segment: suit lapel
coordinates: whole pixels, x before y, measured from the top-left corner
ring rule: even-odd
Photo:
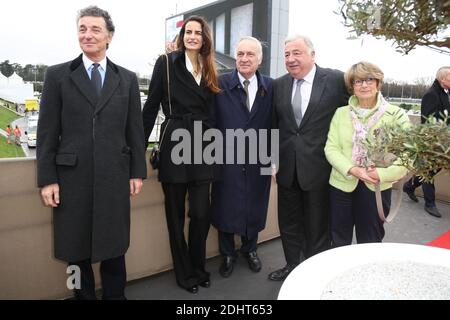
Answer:
[[[237,110],[237,112],[241,113],[246,117],[250,117],[248,109],[246,106],[245,95],[238,74],[237,70],[235,70],[227,82],[227,86],[230,93],[230,96],[232,100],[232,106],[236,106]],[[256,98],[255,101],[254,106],[256,103]]]
[[[260,75],[258,71],[256,73],[258,84],[258,88],[253,105],[252,106],[250,114],[250,119],[253,119],[263,104],[263,99],[267,93],[267,87],[262,76]]]
[[[322,73],[320,68],[317,66],[316,74],[314,78],[310,100],[306,111],[304,115],[301,123],[300,128],[305,125],[311,117],[314,112],[316,111],[321,99],[324,90],[326,86],[326,81],[327,77],[326,74]]]
[[[112,69],[108,62],[107,69],[107,71],[106,71],[104,84],[101,93],[101,95],[95,109],[95,114],[98,114],[106,105],[106,104],[114,93],[118,86],[119,86],[120,80],[119,76],[118,76],[113,68]]]
[[[94,108],[97,103],[98,99],[97,95],[93,86],[91,85],[90,80],[83,63],[80,63],[76,69],[71,73],[70,77],[79,90],[87,99],[92,106]]]
[[[286,111],[290,116],[287,118],[291,119],[293,126],[297,128],[295,117],[293,110],[292,101],[292,91],[294,79],[288,74],[287,74],[281,84],[281,99],[286,99],[283,101],[285,101],[284,105],[285,105],[287,110]]]
[[[174,72],[171,70],[170,76],[175,76],[181,84],[189,88],[193,92],[203,99],[203,100],[207,100],[205,92],[207,89],[206,84],[203,76],[199,86],[196,81],[190,72],[186,68],[185,54],[182,52],[176,57],[173,65],[177,70],[181,70],[183,72]]]

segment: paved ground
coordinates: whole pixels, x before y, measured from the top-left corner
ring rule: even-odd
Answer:
[[[221,261],[220,257],[211,258],[207,263],[207,269],[211,274],[211,287],[207,289],[200,287],[199,293],[194,295],[176,286],[174,275],[172,271],[167,272],[154,276],[129,283],[126,292],[128,299],[194,300],[276,300],[282,283],[268,280],[267,275],[272,271],[285,265],[281,242],[278,238],[260,245],[258,253],[263,263],[263,270],[257,274],[250,271],[244,259],[239,259],[235,265],[235,269],[231,277],[227,279],[222,278],[217,272]],[[401,211],[394,221],[386,226],[386,236],[383,242],[393,242],[417,244],[424,244],[436,238],[450,229],[450,204],[437,203],[443,217],[439,219],[431,216],[423,210],[423,201],[422,197],[419,204],[411,201],[404,195]]]

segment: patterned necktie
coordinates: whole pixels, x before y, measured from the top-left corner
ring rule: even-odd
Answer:
[[[244,89],[246,93],[246,105],[248,110],[251,111],[251,109],[249,97],[249,90],[248,90],[250,82],[249,80],[244,80],[243,85],[244,83]]]
[[[98,69],[100,65],[98,63],[94,63],[93,66],[93,68],[91,72],[91,81],[93,85],[98,96],[100,96],[102,87],[102,79],[100,73]]]
[[[297,125],[299,126],[302,120],[302,110],[301,106],[302,106],[301,86],[304,81],[303,79],[299,79],[301,80],[297,80],[296,90],[292,104],[294,114]]]

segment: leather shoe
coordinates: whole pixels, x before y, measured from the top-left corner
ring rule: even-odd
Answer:
[[[294,268],[288,265],[286,265],[286,266],[282,268],[272,272],[268,275],[268,279],[270,280],[277,281],[284,281],[286,278]]]
[[[198,293],[198,289],[199,290],[197,285],[195,285],[193,286],[185,289],[187,290],[187,291],[193,294],[194,294]]]
[[[407,188],[403,187],[403,192],[405,192],[411,200],[417,203],[419,202],[418,198],[416,196],[413,191]]]
[[[233,271],[234,260],[236,259],[230,256],[225,256],[221,265],[219,269],[219,272],[221,276],[226,278],[230,276],[231,275]]]
[[[255,272],[259,272],[261,270],[262,264],[256,252],[257,251],[254,251],[247,254],[245,254],[250,269]]]
[[[433,206],[434,207],[426,206],[424,207],[426,212],[435,217],[440,218],[442,217],[441,213],[438,211],[437,207]]]
[[[211,284],[210,280],[206,280],[198,284],[202,287],[207,288],[208,288],[212,285]]]

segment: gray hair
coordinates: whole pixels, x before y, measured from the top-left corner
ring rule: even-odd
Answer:
[[[261,61],[263,58],[263,53],[262,44],[257,38],[249,36],[245,36],[241,38],[236,45],[236,49],[235,56],[237,56],[237,48],[239,44],[243,41],[247,40],[251,41],[255,43],[257,47],[257,52],[256,52],[258,57]]]
[[[299,34],[295,34],[287,37],[285,41],[285,45],[288,43],[293,42],[299,40],[303,40],[308,48],[309,48],[309,53],[310,53],[316,50],[314,50],[314,46],[310,38],[307,36]]]
[[[441,80],[445,78],[450,71],[450,66],[444,66],[438,69],[436,76],[436,79]]]
[[[87,16],[94,17],[102,17],[104,20],[108,31],[113,33],[115,31],[115,27],[111,18],[110,14],[106,11],[96,6],[89,6],[85,8],[80,10],[79,11],[77,17],[77,22],[82,18]]]

